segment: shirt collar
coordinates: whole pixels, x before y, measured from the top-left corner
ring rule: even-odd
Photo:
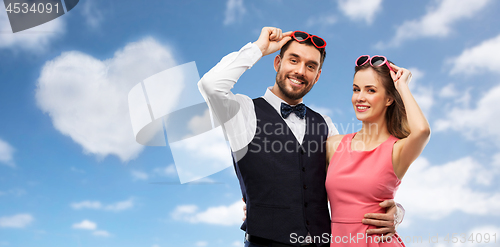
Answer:
[[[281,112],[281,103],[284,103],[289,104],[277,96],[271,91],[272,87],[268,87],[263,97],[277,112]],[[301,102],[298,103],[302,103],[302,100]]]

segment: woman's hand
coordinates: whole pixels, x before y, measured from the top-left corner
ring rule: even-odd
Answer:
[[[390,64],[390,65],[393,70],[394,71],[390,71],[391,76],[395,84],[396,89],[400,90],[399,89],[400,84],[404,84],[408,86],[412,78],[412,74],[411,73],[408,69],[402,68],[399,67],[393,64]]]

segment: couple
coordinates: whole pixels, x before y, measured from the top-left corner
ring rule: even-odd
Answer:
[[[383,57],[360,56],[356,62],[352,102],[357,118],[363,122],[360,132],[340,136],[330,118],[317,113],[303,104],[302,99],[319,79],[326,54],[326,43],[322,38],[299,31],[283,33],[279,28],[264,27],[257,41],[246,45],[239,51],[226,56],[200,80],[198,86],[214,115],[222,125],[232,148],[236,171],[247,208],[245,221],[241,228],[246,231],[245,247],[272,246],[325,246],[329,245],[354,246],[402,245],[397,235],[392,239],[386,237],[395,235],[395,223],[400,223],[404,213],[393,201],[395,192],[410,164],[419,156],[429,139],[430,127],[408,88],[411,73],[390,63]],[[254,99],[230,91],[240,76],[263,56],[271,54],[281,49],[280,54],[274,58],[274,67],[277,72],[274,86],[268,88],[262,97]],[[328,210],[328,199],[331,205],[331,221]],[[261,85],[261,81],[247,82]],[[393,241],[376,243],[380,240]],[[384,235],[383,239],[375,238]]]

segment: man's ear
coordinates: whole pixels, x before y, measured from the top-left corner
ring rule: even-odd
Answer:
[[[280,67],[281,61],[281,57],[278,53],[278,56],[277,54],[274,60],[274,68],[277,73]]]
[[[313,84],[313,85],[319,80],[322,70],[321,68],[318,72],[318,73]]]

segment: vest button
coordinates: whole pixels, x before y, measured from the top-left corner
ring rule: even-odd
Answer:
[[[310,223],[307,219],[306,221],[306,224],[309,225],[310,225]]]
[[[307,207],[308,205],[308,203],[306,201],[304,204],[304,207]]]
[[[305,154],[305,150],[303,149],[301,149],[300,153],[303,154]]]
[[[302,188],[307,189],[307,186],[305,185],[302,186],[304,187]]]
[[[306,172],[305,171],[305,167],[302,167],[302,171]]]

